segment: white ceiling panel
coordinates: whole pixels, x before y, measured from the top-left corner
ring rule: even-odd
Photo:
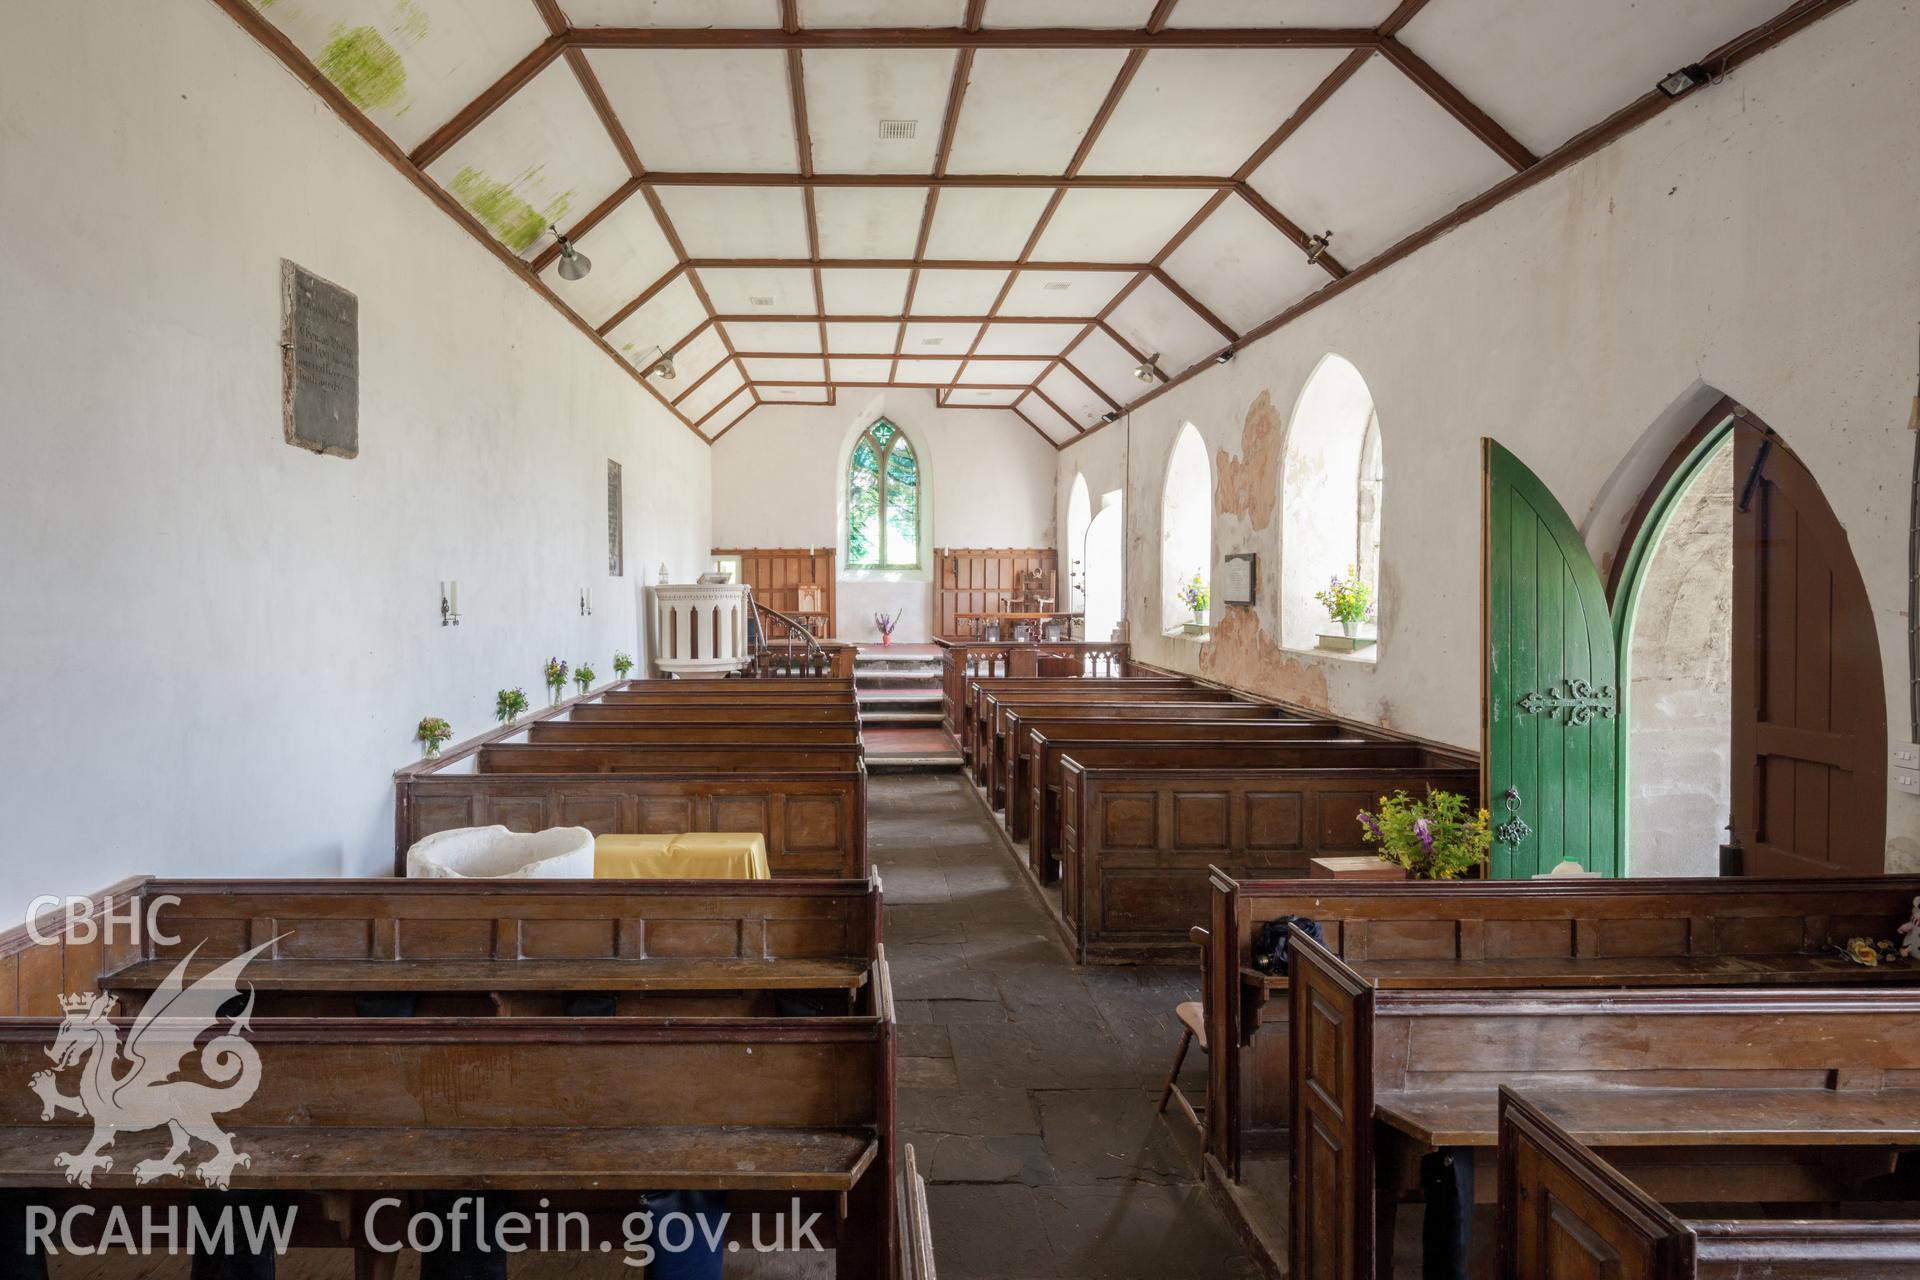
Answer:
[[[1034,256],[1040,260],[1143,263],[1155,258],[1214,193],[1203,189],[1117,189],[1083,188],[1066,192],[1037,244]]]
[[[1057,413],[1040,395],[1030,394],[1016,402],[1018,410],[1035,425],[1057,441],[1077,434],[1074,423]]]
[[[827,313],[839,315],[895,315],[901,313],[911,273],[906,269],[829,269],[821,271],[821,284]]]
[[[1111,29],[1143,29],[1151,14],[1156,0],[988,0],[983,25],[987,27],[1069,27],[1080,26]]]
[[[798,160],[783,53],[767,50],[593,50],[586,55],[645,167],[654,171],[797,172]]]
[[[912,313],[918,315],[984,315],[993,304],[1009,274],[1003,270],[936,269],[921,271],[912,304]]]
[[[800,0],[799,13],[802,26],[812,28],[892,27],[956,27],[961,25],[965,14],[965,0]]]
[[[676,375],[671,383],[655,382],[668,397],[676,399],[685,394],[692,386],[729,356],[717,326],[710,325],[701,331],[672,356]]]
[[[709,317],[688,278],[683,273],[606,335],[608,342],[634,363],[644,366],[657,358],[656,348],[672,348]]]
[[[961,362],[957,360],[903,359],[898,362],[897,382],[946,384],[952,380],[959,370]]]
[[[1331,280],[1324,269],[1308,263],[1304,252],[1243,200],[1235,196],[1224,202],[1166,262],[1164,268],[1204,305],[1235,329],[1245,332]]]
[[[750,388],[742,388],[716,413],[710,418],[703,429],[710,436],[725,430],[744,417],[757,405]]]
[[[548,35],[535,7],[520,0],[308,0],[302,4],[260,9],[347,97],[404,150],[410,150],[471,102]]]
[[[950,157],[950,173],[1064,174],[1128,55],[1120,50],[1005,49],[980,51],[974,59]]]
[[[1050,356],[1059,354],[1086,326],[1078,323],[1054,324],[991,324],[975,349],[977,354],[1043,355]]]
[[[952,406],[970,405],[1013,406],[1026,392],[1021,389],[1011,389],[968,387],[957,387],[947,395],[945,403]]]
[[[1082,171],[1089,174],[1188,174],[1229,175],[1235,172],[1348,54],[1341,49],[1230,49],[1184,50],[1161,49],[1148,54],[1088,156]]]
[[[830,322],[827,326],[827,338],[829,350],[836,354],[893,354],[899,334],[899,324],[886,322]]]
[[[658,189],[658,198],[691,258],[808,258],[803,192],[795,187],[699,186],[665,186]]]
[[[1148,390],[1148,385],[1140,382],[1132,373],[1140,362],[1102,329],[1095,329],[1069,353],[1067,358],[1075,370],[1107,393],[1112,399],[1124,404]]]
[[[932,355],[951,353],[963,353],[970,349],[980,328],[977,324],[916,322],[906,325],[902,351],[907,354]]]
[[[730,361],[683,400],[676,403],[677,409],[697,422],[735,395],[745,382],[737,362]]]
[[[678,261],[645,199],[632,196],[576,242],[579,250],[590,259],[593,268],[583,280],[565,281],[558,274],[558,257],[543,270],[542,278],[580,316],[597,326],[671,270]]]
[[[1536,154],[1544,154],[1644,93],[1671,70],[1693,62],[1735,36],[1771,19],[1785,7],[1779,0],[1664,0],[1654,5],[1627,0],[1531,0],[1520,6],[1505,0],[1446,0],[1415,16],[1399,37]]]
[[[1399,0],[1179,0],[1168,23],[1169,28],[1263,28],[1286,27],[1376,28],[1396,9]]]
[[[1157,366],[1169,375],[1179,372],[1226,343],[1227,338],[1191,310],[1155,279],[1148,279],[1109,316],[1110,325],[1143,353],[1161,355]]]
[[[1053,272],[1024,270],[1016,274],[1013,286],[1001,308],[1002,314],[1017,316],[1068,316],[1091,317],[1098,314],[1117,293],[1134,279],[1134,273],[1094,271]]]
[[[948,187],[939,192],[926,256],[938,260],[978,259],[1008,261],[1018,259],[1053,192],[1042,188],[980,188]]]
[[[1510,167],[1383,58],[1370,59],[1255,172],[1250,183],[1295,222],[1311,230],[1333,229],[1332,253],[1347,267],[1354,267],[1512,173]]]
[[[764,404],[823,404],[828,402],[828,389],[823,387],[763,386],[758,389]]]
[[[1030,384],[1046,370],[1050,361],[1044,360],[1022,361],[990,360],[969,360],[957,379],[960,383],[987,384]]]
[[[729,268],[702,268],[697,272],[718,314],[751,315],[756,312],[778,315],[813,314],[816,310],[811,271],[805,268]]]
[[[933,166],[956,53],[952,50],[807,50],[802,59],[815,169],[825,173],[929,173]],[[882,121],[915,121],[915,137],[901,140],[880,137]]]
[[[743,359],[749,378],[757,382],[825,382],[825,361],[820,359],[774,359],[749,357]]]
[[[856,257],[908,259],[913,257],[927,197],[927,189],[914,187],[821,187],[814,194],[821,257],[848,258]]]
[[[500,241],[526,257],[538,251],[550,223],[562,224],[596,206],[630,176],[566,62],[559,58],[427,168],[430,176],[446,189]]]
[[[630,27],[723,28],[780,27],[781,18],[778,0],[564,0],[563,6],[570,24],[579,27]]]
[[[885,382],[890,379],[892,371],[892,361],[888,359],[849,359],[836,358],[830,361],[833,380],[838,383],[861,382]]]
[[[821,348],[819,326],[814,323],[790,322],[753,322],[737,321],[725,325],[728,337],[736,351],[783,352],[819,352]]]
[[[1064,367],[1057,367],[1039,383],[1039,388],[1064,411],[1073,417],[1075,424],[1083,427],[1099,421],[1110,407],[1091,387]]]

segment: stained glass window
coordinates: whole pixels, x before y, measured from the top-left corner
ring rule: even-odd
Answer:
[[[896,426],[883,419],[877,421],[857,440],[850,458],[848,477],[848,566],[864,568],[919,568],[919,469],[912,446]]]

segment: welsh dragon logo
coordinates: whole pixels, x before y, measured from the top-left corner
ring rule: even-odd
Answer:
[[[199,1052],[199,1072],[208,1082],[179,1078],[200,1037],[223,1021],[221,1009],[240,996],[238,977],[248,962],[280,940],[276,938],[219,964],[189,985],[185,977],[198,948],[181,960],[152,994],[121,1043],[120,1028],[112,1020],[115,997],[90,993],[61,997],[65,1016],[49,1054],[55,1069],[34,1074],[29,1085],[43,1102],[42,1121],[66,1111],[93,1119],[92,1139],[81,1151],[54,1156],[69,1182],[90,1188],[95,1172],[112,1169],[111,1147],[120,1134],[167,1126],[172,1144],[163,1157],[139,1161],[133,1172],[136,1185],[186,1173],[185,1158],[196,1140],[215,1149],[193,1172],[208,1187],[227,1188],[234,1168],[251,1164],[213,1117],[246,1104],[259,1087],[261,1066],[257,1050],[245,1037],[254,1003],[250,985],[243,1008]],[[81,1069],[76,1097],[59,1093],[57,1074],[77,1065]]]

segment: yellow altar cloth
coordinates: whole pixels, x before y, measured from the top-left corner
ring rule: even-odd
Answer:
[[[699,833],[676,834],[608,834],[595,837],[595,879],[772,879],[764,838],[760,833]]]

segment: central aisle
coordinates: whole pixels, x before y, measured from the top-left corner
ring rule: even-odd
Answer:
[[[915,1145],[930,1185],[930,1214],[941,1280],[1170,1280],[1177,1277],[1250,1277],[1259,1275],[1199,1179],[1199,1137],[1173,1107],[1164,1119],[1153,1110],[1180,1033],[1171,1013],[1178,1000],[1197,998],[1197,969],[1073,968],[963,774],[874,776],[869,783],[870,851],[886,896],[886,944],[900,1022],[899,1125],[902,1139]],[[1199,1096],[1204,1059],[1196,1047],[1189,1057],[1190,1096]]]

